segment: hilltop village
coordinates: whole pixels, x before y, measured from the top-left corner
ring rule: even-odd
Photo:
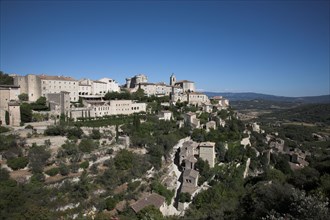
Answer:
[[[315,155],[291,136],[285,136],[278,125],[261,125],[253,121],[243,122],[229,104],[229,100],[220,96],[210,97],[197,91],[195,83],[188,80],[177,80],[174,74],[170,76],[169,83],[149,83],[146,75],[140,74],[126,79],[125,85],[119,85],[114,79],[104,78],[97,80],[84,79],[78,80],[66,76],[30,75],[22,76],[13,74],[6,75],[7,83],[0,85],[0,159],[1,167],[0,186],[3,190],[0,195],[4,200],[0,203],[1,215],[8,219],[196,219],[251,219],[283,217],[303,219],[311,213],[321,219],[328,215],[327,184],[330,179],[326,173],[327,165],[318,165]],[[311,137],[325,144],[329,137],[314,132]],[[320,196],[305,193],[316,189]],[[295,212],[298,208],[309,211]]]

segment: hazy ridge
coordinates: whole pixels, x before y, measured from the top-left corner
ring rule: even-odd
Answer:
[[[313,96],[301,97],[292,97],[278,96],[265,94],[249,92],[240,93],[220,92],[206,92],[204,93],[210,97],[215,96],[222,96],[229,99],[231,101],[248,101],[258,99],[259,99],[282,102],[290,102],[309,103],[330,103],[330,95]]]

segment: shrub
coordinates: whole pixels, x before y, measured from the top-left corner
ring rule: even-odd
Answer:
[[[93,149],[94,147],[95,149],[95,145],[96,145],[93,140],[89,139],[82,139],[79,145],[79,149],[83,152],[86,153],[90,153]]]
[[[27,129],[32,129],[35,128],[31,125],[28,125],[24,128]]]
[[[1,126],[0,127],[0,133],[4,133],[9,131],[9,129],[5,127]]]
[[[60,170],[60,169],[56,167],[57,168],[53,168],[46,171],[45,173],[50,176],[54,176],[58,174]]]
[[[187,192],[183,193],[182,191],[179,195],[179,200],[181,203],[190,202],[191,200],[191,195]]]
[[[61,164],[59,168],[59,171],[62,176],[65,176],[69,174],[69,169],[65,164]]]
[[[18,157],[16,158],[12,158],[7,160],[7,165],[14,170],[16,170],[21,169],[26,167],[28,163],[28,158],[26,157]]]
[[[89,162],[87,161],[85,161],[79,164],[81,165],[79,167],[83,169],[87,169],[89,166]]]

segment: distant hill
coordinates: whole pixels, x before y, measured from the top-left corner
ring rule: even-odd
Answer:
[[[288,97],[271,95],[256,93],[249,92],[243,93],[238,93],[218,92],[205,92],[206,95],[210,97],[215,96],[222,96],[229,99],[231,101],[240,101],[261,100],[265,100],[281,102],[288,102],[307,103],[330,103],[330,95],[315,96],[305,97]]]

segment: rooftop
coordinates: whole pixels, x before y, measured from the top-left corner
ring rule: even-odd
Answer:
[[[183,176],[184,177],[192,177],[196,179],[198,178],[199,172],[195,170],[191,169],[186,169],[185,171],[184,169]]]
[[[133,204],[132,203],[131,207],[136,213],[138,212],[147,206],[152,205],[156,207],[156,208],[160,208],[163,204],[165,202],[165,198],[164,197],[159,195],[159,194],[154,193],[150,195],[143,198],[139,200]]]
[[[215,143],[213,142],[201,142],[199,145],[199,147],[215,147]]]
[[[16,88],[20,88],[20,86],[12,85],[0,85],[0,89],[5,89]]]
[[[42,74],[44,75],[39,75],[40,80],[41,79],[48,80],[57,80],[72,81],[78,81],[76,80],[75,79],[71,77],[59,76],[52,76],[46,75]]]
[[[182,81],[178,81],[174,84],[185,83],[195,83],[193,81],[185,80],[180,80]]]

